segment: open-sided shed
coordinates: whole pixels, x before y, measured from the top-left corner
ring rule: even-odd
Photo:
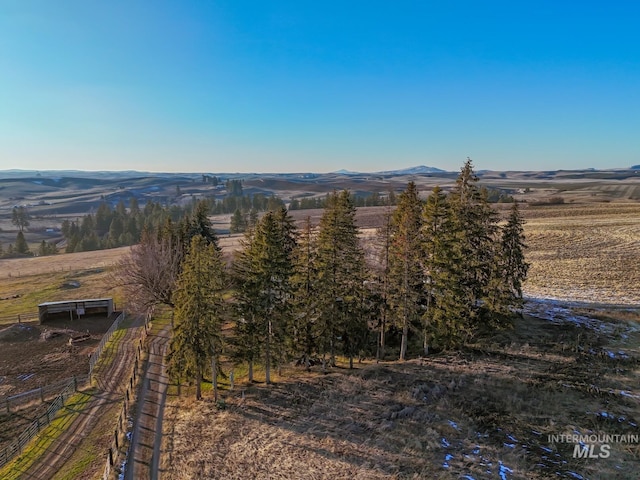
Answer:
[[[78,318],[85,315],[103,314],[108,317],[113,313],[114,307],[112,298],[103,298],[99,299],[89,299],[49,302],[42,303],[38,306],[39,310],[39,319],[40,325],[50,319],[66,317],[71,319]]]

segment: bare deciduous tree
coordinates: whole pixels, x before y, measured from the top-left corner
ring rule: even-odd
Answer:
[[[173,293],[178,276],[183,255],[183,248],[175,237],[168,235],[162,236],[144,232],[140,244],[133,246],[128,254],[123,257],[118,263],[114,275],[114,283],[124,288],[131,303],[130,307],[141,312],[145,312],[158,305],[164,305],[174,309]]]

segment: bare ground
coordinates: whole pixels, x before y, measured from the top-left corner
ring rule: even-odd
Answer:
[[[135,338],[139,335],[140,321],[136,321],[133,325],[127,328],[124,338],[119,342],[119,346],[113,359],[108,367],[102,371],[96,382],[96,387],[92,392],[92,397],[72,423],[63,432],[54,432],[55,438],[52,444],[38,456],[37,462],[26,467],[22,474],[22,478],[49,480],[70,460],[76,451],[82,449],[83,442],[86,437],[91,435],[104,414],[110,411],[109,406],[120,402],[124,393],[123,384],[131,369],[135,356],[133,352]],[[95,478],[104,466],[104,458],[96,458],[85,468],[81,478]],[[96,432],[104,437],[105,446],[111,436],[111,432]]]
[[[4,396],[11,396],[30,390],[55,383],[59,380],[87,374],[89,369],[88,356],[92,353],[102,336],[115,319],[102,316],[91,316],[73,322],[65,321],[57,321],[42,325],[32,322],[11,325],[0,330],[0,404]],[[90,340],[71,346],[68,342],[73,335],[87,332],[91,335]],[[0,448],[5,436],[0,432]],[[3,419],[0,423],[1,428],[7,427]]]

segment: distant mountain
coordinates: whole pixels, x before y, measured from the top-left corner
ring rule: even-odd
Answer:
[[[420,174],[443,173],[447,171],[434,167],[422,165],[403,169],[375,172],[379,174],[390,175],[403,175]]]
[[[371,172],[378,175],[401,175],[424,174],[445,173],[447,171],[432,167],[421,165],[417,166],[403,169],[383,171]],[[362,172],[352,171],[344,169],[341,169],[330,173],[334,174],[345,175],[367,175],[367,172]]]

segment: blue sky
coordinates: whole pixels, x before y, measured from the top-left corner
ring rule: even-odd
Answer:
[[[628,2],[359,1],[172,1],[1,0],[0,5],[0,168],[175,171],[192,172],[274,172],[351,170],[374,171],[424,164],[455,171],[471,156],[477,169],[516,170],[626,167],[640,162],[640,3]]]

